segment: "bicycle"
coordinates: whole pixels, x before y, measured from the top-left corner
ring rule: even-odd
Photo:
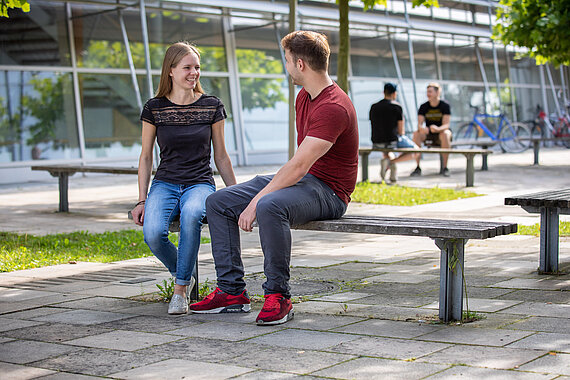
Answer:
[[[538,104],[536,110],[536,115],[531,132],[532,137],[541,138],[546,137],[546,132],[549,131],[551,136],[555,138],[567,138],[559,142],[560,143],[567,148],[570,148],[570,123],[566,114],[554,121],[550,120],[546,117],[546,114]]]
[[[512,123],[504,113],[497,115],[492,115],[479,112],[479,107],[471,105],[469,106],[474,109],[474,113],[472,121],[465,123],[459,127],[453,139],[457,142],[461,142],[462,140],[471,141],[475,140],[486,135],[493,141],[498,141],[502,152],[517,153],[524,151],[530,147],[530,139],[531,133],[529,127],[523,123],[518,122]],[[496,134],[492,132],[482,119],[498,119],[499,123]]]

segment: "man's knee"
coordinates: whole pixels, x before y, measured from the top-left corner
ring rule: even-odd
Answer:
[[[269,216],[269,217],[277,215],[284,215],[284,210],[281,206],[276,198],[271,196],[273,194],[269,194],[269,196],[265,196],[260,199],[257,205],[256,210],[257,218],[262,219]]]
[[[442,146],[449,147],[450,145],[452,133],[451,132],[449,129],[447,129],[439,133],[439,138]]]
[[[223,208],[224,200],[227,199],[227,188],[225,188],[217,191],[211,194],[207,197],[205,202],[206,210],[208,211],[212,211],[219,208],[221,205]]]

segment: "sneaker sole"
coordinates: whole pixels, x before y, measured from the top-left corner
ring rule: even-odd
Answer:
[[[285,323],[288,321],[292,320],[294,317],[294,313],[293,309],[291,309],[288,314],[281,319],[273,321],[266,321],[260,320],[256,321],[257,325],[263,326],[268,325],[276,325]]]
[[[191,312],[200,314],[201,313],[205,314],[228,313],[241,313],[241,312],[245,313],[250,312],[251,308],[250,304],[233,304],[235,305],[230,305],[225,307],[221,307],[213,309],[205,310],[194,310],[190,309]]]
[[[186,311],[182,310],[176,310],[170,311],[169,309],[168,314],[171,315],[179,315],[186,314],[188,313],[188,309],[184,310]]]

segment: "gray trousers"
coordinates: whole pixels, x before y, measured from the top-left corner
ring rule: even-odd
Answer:
[[[289,281],[290,277],[291,239],[290,226],[301,224],[314,220],[334,219],[339,218],[345,213],[347,206],[326,184],[311,174],[307,174],[295,185],[267,194],[258,201],[256,214],[261,244],[264,255],[264,271],[267,279],[263,286],[265,294],[280,293],[286,297],[290,297]],[[206,212],[211,238],[212,252],[215,263],[218,288],[227,293],[236,295],[245,290],[244,269],[241,257],[240,236],[238,224],[239,216],[257,193],[263,189],[271,180],[273,176],[258,176],[249,181],[222,189],[209,196],[206,201]]]

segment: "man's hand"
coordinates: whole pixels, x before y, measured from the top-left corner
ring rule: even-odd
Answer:
[[[257,201],[253,199],[240,215],[238,222],[238,225],[243,231],[250,232],[253,230],[253,223],[256,218],[256,209]]]
[[[133,219],[136,225],[143,226],[144,220],[144,204],[140,204],[140,205],[135,206],[131,212]]]

